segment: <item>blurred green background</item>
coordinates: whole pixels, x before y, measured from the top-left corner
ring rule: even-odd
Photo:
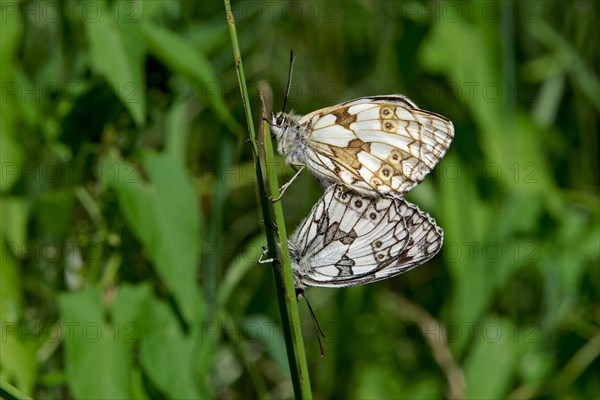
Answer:
[[[271,269],[256,263],[265,240],[259,212],[253,164],[223,4],[218,1],[92,1],[84,2],[4,1],[0,3],[2,95],[0,121],[2,251],[0,285],[0,376],[5,397],[11,385],[36,399],[103,398],[289,398],[293,397]],[[300,305],[314,397],[323,398],[600,398],[600,311],[598,139],[600,102],[597,25],[600,8],[596,1],[324,1],[232,1],[257,126],[261,120],[257,89],[267,82],[273,89],[273,109],[281,108],[290,48],[298,56],[288,108],[303,113],[361,96],[404,93],[421,107],[447,116],[455,123],[456,137],[445,159],[407,198],[434,216],[446,233],[443,251],[429,263],[391,280],[347,289],[311,289],[308,294],[325,331],[325,358],[321,358],[305,304]],[[282,199],[289,230],[293,230],[324,191],[308,173],[303,173]],[[283,183],[293,172],[279,159],[277,170]]]

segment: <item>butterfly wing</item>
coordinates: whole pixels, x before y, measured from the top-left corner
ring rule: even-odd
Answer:
[[[290,238],[293,265],[297,285],[304,286],[339,287],[358,285],[395,276],[429,260],[440,250],[442,242],[442,231],[428,215],[422,212],[415,206],[399,198],[373,198],[346,191],[339,185],[332,185],[326,192],[297,231]]]
[[[446,152],[454,136],[454,128],[452,122],[440,115],[419,108],[404,96],[395,95],[360,98],[305,115],[298,122],[308,130],[305,160],[307,167],[326,180],[341,183],[363,194],[370,194],[374,192],[404,194],[424,179]]]

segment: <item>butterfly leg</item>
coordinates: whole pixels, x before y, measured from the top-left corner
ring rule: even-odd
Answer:
[[[244,141],[247,143],[253,143],[253,142],[260,146],[264,146],[264,143],[256,139],[248,138],[247,137]]]
[[[275,258],[271,258],[265,259],[262,257],[269,256],[269,252],[267,247],[265,246],[264,246],[262,247],[263,251],[260,257],[257,261],[257,263],[262,264],[267,264],[271,263],[275,261]]]
[[[291,184],[300,174],[305,167],[303,164],[301,167],[289,181],[280,187],[279,192],[279,196],[275,198],[269,197],[270,199],[273,203],[279,201],[282,197],[284,193]]]
[[[325,355],[323,346],[320,337],[325,338],[325,335],[320,326],[317,319],[315,314],[307,298],[303,289],[296,289],[296,295],[297,299],[303,298],[306,302],[311,315],[312,320],[316,338],[317,338],[319,345],[321,358]]]

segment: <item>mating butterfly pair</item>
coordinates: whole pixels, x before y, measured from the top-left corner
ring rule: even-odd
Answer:
[[[360,98],[334,106],[315,111],[302,117],[282,112],[272,116],[271,128],[278,141],[278,150],[289,164],[302,166],[296,176],[306,167],[327,187],[325,194],[315,205],[308,216],[289,240],[289,246],[296,287],[301,290],[306,286],[337,287],[353,286],[388,278],[402,273],[431,259],[441,249],[443,232],[431,217],[400,197],[424,179],[446,152],[454,136],[454,129],[451,121],[440,115],[420,109],[406,97],[399,95]]]

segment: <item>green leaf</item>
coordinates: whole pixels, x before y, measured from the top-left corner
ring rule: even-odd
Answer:
[[[475,321],[489,303],[492,295],[493,280],[490,279],[490,267],[482,257],[482,249],[488,242],[484,241],[487,226],[492,218],[487,208],[479,198],[473,185],[465,176],[466,167],[455,157],[449,154],[443,164],[451,166],[447,169],[449,176],[460,176],[460,179],[442,179],[440,187],[440,198],[444,199],[441,206],[440,215],[440,224],[445,229],[444,254],[455,286],[451,304],[453,317],[459,320]],[[467,345],[467,341],[460,341],[455,344]]]
[[[143,244],[159,274],[175,298],[184,318],[189,322],[200,316],[202,301],[196,281],[197,270],[200,253],[200,219],[196,196],[187,172],[181,163],[167,154],[148,152],[143,156],[143,165],[150,181],[144,182],[134,166],[119,159],[113,154],[104,159],[102,163],[102,176],[105,183],[113,187],[117,192],[120,207],[129,226]]]
[[[22,23],[26,20],[19,10],[21,10],[18,3],[13,3],[7,2],[0,7],[0,18],[2,18],[2,24],[0,24],[0,62],[4,68],[4,63],[12,61],[12,57],[19,51],[19,46],[21,42],[23,28]]]
[[[212,66],[204,54],[179,36],[145,20],[142,26],[142,33],[150,52],[175,71],[191,82],[197,91],[202,94],[202,99],[206,99],[210,107],[216,115],[232,133],[238,136],[242,135],[242,128],[232,116],[227,105],[222,101],[219,90],[206,90],[219,84],[219,80]]]
[[[22,304],[21,281],[19,271],[19,267],[15,260],[11,254],[11,247],[14,247],[13,252],[18,252],[24,244],[24,242],[17,247],[7,243],[3,237],[1,242],[2,248],[2,261],[0,271],[0,321],[8,323],[18,322],[22,315]]]
[[[29,340],[30,336],[26,332],[27,328],[18,322],[23,318],[22,301],[22,288],[18,265],[8,249],[7,243],[2,239],[2,258],[0,266],[0,316],[2,340],[0,340],[0,364],[2,375],[15,383],[19,389],[28,394],[32,394],[39,364],[36,359],[35,354],[37,347],[35,342]]]
[[[70,216],[75,205],[75,198],[72,190],[60,190],[44,192],[36,200],[34,211],[36,218],[43,229],[58,237],[63,237],[71,226]]]
[[[592,264],[597,263],[600,253],[598,245],[600,237],[600,231],[598,227],[598,217],[588,215],[572,208],[564,208],[562,214],[562,219],[554,238],[544,243],[539,252],[541,271],[544,275],[552,292],[547,301],[555,303],[557,309],[565,303],[573,301],[581,289],[581,280]]]
[[[0,158],[2,161],[2,167],[0,183],[0,192],[4,193],[9,191],[18,180],[20,176],[20,171],[22,167],[23,154],[19,144],[12,136],[13,128],[11,117],[10,121],[5,117],[0,116]],[[6,110],[1,114],[3,114],[10,111]]]
[[[538,124],[545,127],[549,127],[554,123],[560,108],[561,102],[564,95],[565,87],[565,74],[559,73],[545,79],[540,89],[539,100],[533,107],[532,116]]]
[[[516,136],[514,127],[513,114],[507,113],[505,102],[508,96],[501,96],[506,90],[501,80],[499,68],[492,50],[498,47],[493,43],[499,39],[492,36],[480,25],[466,23],[465,20],[456,21],[442,20],[439,24],[434,24],[431,31],[419,52],[419,58],[425,69],[435,73],[444,74],[452,85],[456,96],[471,113],[480,130],[480,143],[487,157],[505,167],[511,164],[511,156]],[[457,141],[461,133],[457,131]]]
[[[350,379],[351,384],[355,386],[352,397],[359,399],[384,399],[388,398],[409,399],[428,399],[441,398],[440,388],[433,379],[425,377],[417,380],[410,380],[400,375],[395,371],[382,365],[370,364],[360,371],[356,380]]]
[[[135,324],[135,330],[139,332],[139,325],[138,321],[142,313],[152,297],[152,291],[151,286],[147,283],[136,285],[128,285],[126,284],[119,287],[116,298],[111,310],[113,321],[123,324]]]
[[[11,197],[7,196],[2,198],[2,207],[0,207],[0,219],[1,217],[0,233],[8,243],[14,244],[15,255],[18,257],[22,256],[21,252],[26,242],[26,231],[28,216],[28,206],[25,198],[17,197]]]
[[[128,33],[124,38],[121,31],[115,22],[115,18],[111,10],[106,7],[102,10],[102,17],[96,19],[84,18],[84,24],[90,47],[92,66],[97,73],[105,77],[109,85],[123,104],[127,108],[138,127],[144,126],[145,117],[145,84],[143,74],[143,53],[140,49],[139,39],[134,46],[136,28],[131,24],[127,29]]]
[[[470,340],[476,340],[471,353],[466,361],[465,370],[468,391],[467,398],[480,399],[495,399],[506,398],[510,380],[515,372],[521,351],[519,346],[515,344],[519,339],[515,334],[515,328],[506,320],[498,318],[484,320],[477,324],[475,330],[469,332]]]
[[[257,341],[263,344],[269,354],[271,359],[279,366],[280,370],[286,373],[290,370],[287,360],[287,355],[285,352],[285,340],[280,328],[277,324],[265,315],[253,315],[244,318],[241,328],[247,336],[249,341],[253,342]]]
[[[142,320],[144,327],[143,338],[140,348],[140,360],[143,367],[150,378],[159,389],[173,399],[197,399],[202,397],[196,385],[193,372],[193,356],[194,344],[190,336],[185,336],[182,331],[178,320],[164,303],[154,300],[151,304]]]
[[[23,335],[18,331],[26,329],[25,327],[16,327],[16,331],[8,330],[17,325],[12,324],[3,324],[2,331],[3,339],[0,343],[0,365],[2,370],[2,374],[15,383],[20,390],[29,395],[33,394],[39,367],[39,363],[36,359],[36,353],[37,347],[35,343],[26,341],[19,340],[19,335]]]
[[[549,24],[543,21],[537,24],[530,24],[527,26],[530,34],[543,45],[555,51],[560,64],[563,69],[568,71],[574,85],[582,94],[586,96],[596,109],[600,111],[600,81],[594,70],[586,65],[580,54],[563,35]]]
[[[227,266],[225,275],[219,286],[217,296],[218,302],[220,306],[225,306],[228,300],[245,276],[251,269],[256,267],[258,257],[255,260],[252,256],[259,257],[258,251],[264,243],[264,236],[259,236],[252,239],[246,247],[238,253],[244,255],[244,256],[236,258],[232,263]],[[265,274],[267,271],[265,268]]]
[[[21,36],[23,16],[19,12],[19,5],[15,3],[7,3],[0,6],[0,17],[3,21],[0,25],[0,82],[2,82],[2,111],[0,115],[0,159],[2,163],[0,174],[0,192],[4,193],[11,189],[20,177],[20,172],[22,168],[23,154],[21,147],[16,137],[17,133],[16,126],[19,106],[25,107],[19,95],[21,84],[15,78],[15,63],[13,59],[17,58],[18,46],[21,40]]]
[[[103,308],[99,291],[92,286],[79,294],[64,294],[59,297],[59,305],[63,327],[63,343],[65,347],[65,362],[68,385],[75,398],[88,399],[106,398],[115,399],[122,399],[129,398],[130,374],[132,355],[132,344],[119,339],[115,330],[105,323],[103,316]]]
[[[185,160],[186,158],[187,136],[189,131],[188,114],[188,110],[187,103],[178,103],[172,107],[166,119],[166,141],[165,145],[166,151],[173,157],[180,160]]]

